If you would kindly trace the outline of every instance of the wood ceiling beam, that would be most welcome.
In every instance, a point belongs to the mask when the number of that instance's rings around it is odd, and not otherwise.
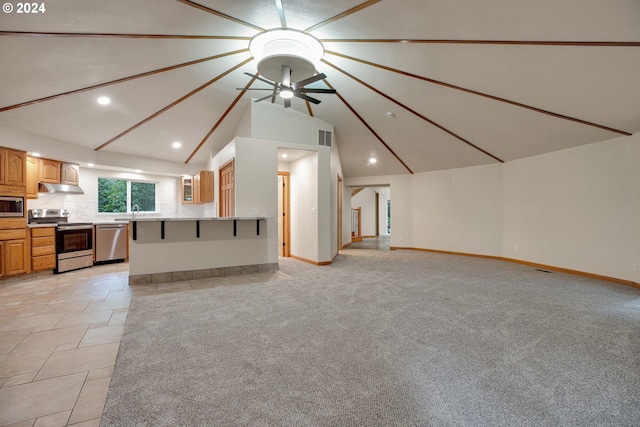
[[[0,108],[0,112],[6,111],[23,107],[55,99],[62,97],[89,91],[108,86],[136,79],[153,75],[204,62],[241,53],[248,52],[248,49],[242,49],[187,62],[146,72],[115,80],[83,88],[54,95],[5,107]]]
[[[362,123],[386,148],[412,175],[413,172],[406,164],[391,148],[375,131],[362,117],[340,94],[339,92],[335,92],[338,97],[347,107]],[[325,79],[322,80],[330,89],[334,89],[332,85]]]
[[[94,151],[98,151],[102,149],[130,132],[143,125],[153,119],[187,99],[193,95],[199,92],[244,65],[253,60],[253,58],[249,58],[245,60],[212,79],[199,87],[180,98],[148,117],[98,147]]]
[[[187,159],[183,162],[186,164],[195,156],[195,154],[199,151],[206,141],[215,131],[243,96],[256,80],[258,76],[253,76],[249,83],[245,87],[230,105],[227,109],[210,130]]]
[[[335,65],[324,59],[321,60],[323,62],[349,77],[359,83],[383,97],[394,103],[404,109],[441,130],[447,133],[475,149],[496,160],[501,163],[505,162],[496,156],[481,148],[446,128],[414,110],[390,96],[384,93],[372,86]]]
[[[640,42],[619,42],[597,41],[537,41],[515,40],[478,40],[444,39],[321,39],[321,43],[390,43],[413,44],[462,44],[485,45],[524,45],[547,46],[572,46],[595,47],[640,47]]]
[[[366,8],[381,1],[382,0],[368,0],[363,3],[335,16],[330,18],[304,30],[305,34],[311,32],[323,26],[327,25],[336,21]]]
[[[178,2],[195,8],[233,22],[239,24],[246,26],[258,31],[262,32],[266,31],[265,29],[242,20],[235,18],[231,16],[199,4],[194,2],[190,0],[176,0]]]
[[[460,91],[480,96],[526,109],[543,114],[562,119],[597,128],[611,132],[631,137],[632,133],[583,120],[545,110],[525,104],[473,90],[418,75],[407,72],[371,62],[332,51],[326,51],[325,53],[340,57],[381,69],[424,81]]]
[[[207,36],[199,35],[176,35],[154,34],[126,34],[104,33],[72,33],[50,32],[32,32],[10,31],[0,31],[0,36],[17,36],[40,37],[66,37],[89,38],[130,38],[153,39],[197,39],[220,40],[232,40],[247,41],[252,39],[250,37],[228,36],[215,36],[211,35]]]
[[[306,105],[308,112],[311,117],[314,117],[311,105],[309,101],[307,100],[305,100]]]

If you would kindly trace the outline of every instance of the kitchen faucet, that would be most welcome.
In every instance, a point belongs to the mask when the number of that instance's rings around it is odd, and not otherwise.
[[[132,218],[135,219],[136,212],[140,213],[139,212],[140,209],[138,204],[134,204],[132,207]]]

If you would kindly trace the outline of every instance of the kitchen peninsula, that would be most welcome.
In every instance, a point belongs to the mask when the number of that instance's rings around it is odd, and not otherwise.
[[[129,284],[138,284],[181,281],[275,270],[278,270],[277,247],[277,225],[274,218],[258,217],[167,218],[141,218],[127,218],[130,222],[129,253]]]

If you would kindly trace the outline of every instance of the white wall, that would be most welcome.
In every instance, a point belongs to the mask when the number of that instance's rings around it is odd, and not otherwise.
[[[315,261],[320,261],[319,234],[318,192],[318,156],[316,152],[310,154],[290,163],[290,204],[291,208],[290,223],[290,236],[291,246],[290,251],[292,255]]]
[[[506,163],[408,175],[351,178],[344,181],[349,186],[389,184],[393,195],[391,246],[423,248],[510,258],[627,280],[640,282],[640,271],[633,270],[633,263],[640,270],[640,192],[637,187],[640,182],[640,134],[636,134]]]
[[[303,172],[304,181],[308,187],[300,199],[292,194],[295,183],[294,173],[302,174],[301,168],[295,169],[294,162],[290,163],[292,196],[291,200],[292,210],[296,208],[296,200],[301,200],[300,216],[303,226],[297,231],[293,229],[294,217],[292,212],[291,254],[317,262],[331,261],[337,252],[337,177],[342,171],[336,142],[332,147],[318,146],[317,141],[318,129],[333,131],[333,126],[302,113],[267,103],[251,103],[243,118],[243,123],[251,121],[251,138],[238,137],[209,161],[207,167],[217,175],[219,166],[232,158],[236,159],[235,196],[236,216],[275,216],[277,212],[277,194],[278,148],[305,150],[315,153],[313,180]],[[306,221],[310,212],[314,230],[309,229]],[[305,199],[310,194],[314,194],[315,201]],[[216,176],[215,189],[219,187]],[[348,229],[342,232],[348,236]]]
[[[318,129],[326,130],[334,132],[333,126],[318,119],[292,109],[284,109],[279,105],[266,102],[261,102],[257,103],[251,103],[251,137],[256,139],[271,140],[305,145],[318,146]]]
[[[503,252],[505,257],[513,258],[640,282],[639,272],[632,272],[632,263],[640,264],[640,192],[637,187],[640,182],[640,135],[630,136],[510,162],[504,165],[504,237]]]
[[[415,175],[413,185],[413,226],[413,247],[498,256],[502,255],[502,169],[499,164],[473,167],[425,173]],[[396,224],[392,218],[392,228]],[[394,191],[394,204],[397,199]]]

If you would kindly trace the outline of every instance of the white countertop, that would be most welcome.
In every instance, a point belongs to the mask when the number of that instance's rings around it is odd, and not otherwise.
[[[129,218],[118,218],[111,223],[118,221],[125,221],[129,222],[133,221],[140,222],[148,222],[171,221],[223,221],[238,220],[242,221],[247,220],[262,220],[271,219],[273,218],[261,217],[173,217],[169,218],[155,217],[140,217],[135,219]]]

